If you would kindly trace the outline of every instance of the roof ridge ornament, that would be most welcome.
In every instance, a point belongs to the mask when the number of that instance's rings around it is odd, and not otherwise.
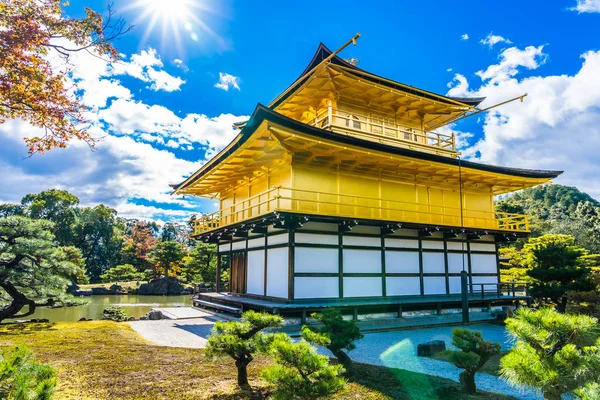
[[[322,65],[328,62],[344,49],[351,44],[356,45],[358,38],[362,35],[359,31],[349,40],[342,45],[342,46],[325,58],[310,70],[303,74],[291,85],[283,92],[272,101],[269,103],[268,107],[271,108],[278,100],[284,96],[293,89],[295,88],[298,83],[302,81],[307,77],[311,75]]]

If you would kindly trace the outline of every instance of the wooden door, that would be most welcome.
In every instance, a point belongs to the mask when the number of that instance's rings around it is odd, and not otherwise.
[[[232,254],[231,265],[231,270],[230,283],[231,287],[230,291],[233,293],[245,293],[246,262],[246,252],[236,252]]]

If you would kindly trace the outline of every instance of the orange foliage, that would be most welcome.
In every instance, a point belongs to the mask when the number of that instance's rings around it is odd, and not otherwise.
[[[44,130],[44,135],[24,139],[29,149],[29,154],[42,153],[56,147],[64,148],[71,139],[81,139],[93,145],[95,141],[87,130],[87,121],[84,114],[86,108],[75,95],[76,85],[71,86],[64,73],[53,68],[48,59],[51,51],[57,53],[64,62],[63,67],[67,68],[70,54],[80,51],[89,51],[110,61],[119,60],[119,53],[110,42],[131,28],[124,28],[123,20],[111,21],[112,11],[109,7],[107,18],[86,7],[86,16],[80,19],[72,18],[65,15],[62,7],[69,3],[61,3],[61,0],[11,0],[0,2],[0,76],[0,123],[4,123],[7,119],[20,119]]]

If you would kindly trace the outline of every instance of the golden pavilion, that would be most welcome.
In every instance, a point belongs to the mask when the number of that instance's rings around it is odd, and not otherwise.
[[[352,307],[355,314],[362,309],[401,310],[416,307],[451,307],[461,300],[460,272],[468,271],[470,296],[487,304],[506,299],[499,277],[498,244],[529,233],[528,215],[495,212],[493,197],[548,182],[562,171],[543,171],[488,165],[460,159],[453,132],[438,129],[482,110],[477,107],[484,98],[454,98],[433,93],[372,74],[343,59],[321,44],[300,77],[267,106],[259,104],[248,121],[237,126],[239,132],[232,142],[181,184],[174,186],[174,194],[209,197],[220,202],[219,210],[195,219],[194,238],[218,245],[218,282],[223,271],[230,271],[228,291],[204,294],[197,299],[200,305],[228,310],[254,308],[292,314],[331,305]]]

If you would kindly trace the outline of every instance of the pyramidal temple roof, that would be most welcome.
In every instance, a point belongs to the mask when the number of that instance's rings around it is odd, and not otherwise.
[[[486,97],[470,98],[449,97],[420,89],[373,74],[354,65],[335,55],[329,61],[330,63],[344,67],[350,70],[349,72],[361,79],[369,81],[376,84],[389,87],[393,89],[423,97],[428,99],[455,104],[458,102],[470,107],[477,107]],[[291,95],[311,76],[306,74],[312,70],[333,53],[330,49],[321,42],[311,61],[293,84],[288,87],[284,92],[269,104],[269,108],[274,109],[287,99]]]

